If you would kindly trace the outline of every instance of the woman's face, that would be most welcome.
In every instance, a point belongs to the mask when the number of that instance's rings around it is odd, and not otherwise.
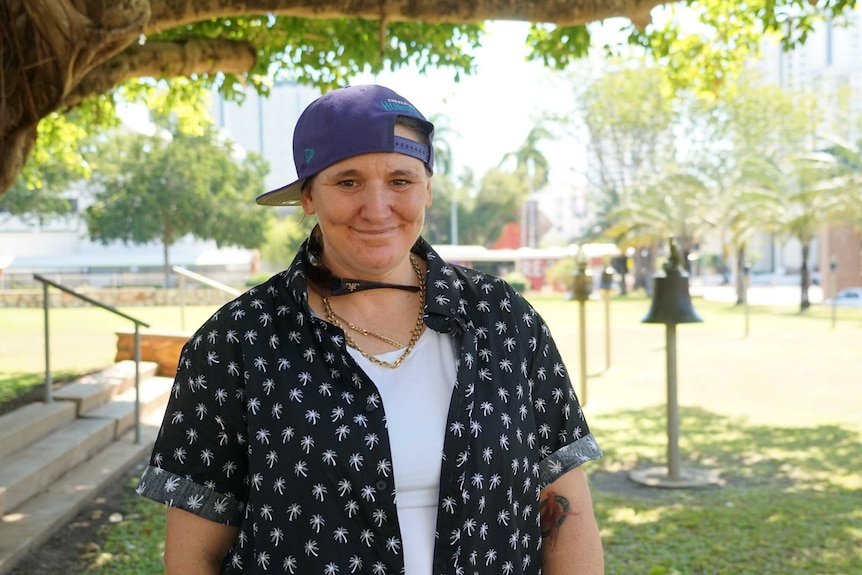
[[[352,157],[335,164],[317,174],[303,192],[302,205],[305,213],[317,215],[323,238],[323,261],[334,274],[344,277],[405,282],[404,272],[411,269],[407,260],[410,249],[420,234],[424,221],[425,209],[431,205],[432,196],[430,179],[421,160],[399,153],[374,153]],[[397,135],[415,140],[421,140],[411,129],[397,125],[394,130]]]

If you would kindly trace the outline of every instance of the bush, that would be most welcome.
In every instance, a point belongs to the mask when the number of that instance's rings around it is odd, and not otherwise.
[[[564,258],[559,260],[546,270],[545,275],[546,282],[552,286],[555,291],[570,292],[573,290],[573,275],[577,268],[573,258]]]
[[[266,281],[270,278],[272,274],[264,273],[259,273],[249,277],[245,282],[245,287],[253,287],[262,283]]]
[[[526,276],[519,272],[513,271],[508,274],[504,277],[505,281],[520,293],[525,293],[531,285],[529,280]]]

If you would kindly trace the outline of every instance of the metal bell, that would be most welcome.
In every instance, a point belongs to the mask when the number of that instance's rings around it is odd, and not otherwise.
[[[693,308],[689,291],[689,275],[681,266],[681,259],[675,241],[670,239],[671,252],[669,260],[665,263],[663,271],[657,272],[653,277],[653,295],[651,308],[646,316],[642,319],[642,323],[659,323],[664,324],[695,323],[704,321]]]

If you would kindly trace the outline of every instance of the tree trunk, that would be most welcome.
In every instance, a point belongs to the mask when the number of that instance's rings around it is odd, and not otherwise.
[[[22,169],[35,142],[38,123],[42,118],[66,105],[65,99],[92,70],[136,41],[150,15],[149,0],[131,0],[124,2],[74,2],[70,0],[3,0],[0,4],[0,110],[0,194],[9,189]]]
[[[810,240],[802,242],[802,261],[800,273],[801,291],[801,296],[800,311],[805,311],[810,307],[809,292],[810,280],[810,276],[808,268],[808,262],[810,251]]]
[[[169,244],[165,239],[163,242],[163,262],[164,282],[163,284],[165,288],[170,288],[170,281],[171,267],[169,259]]]

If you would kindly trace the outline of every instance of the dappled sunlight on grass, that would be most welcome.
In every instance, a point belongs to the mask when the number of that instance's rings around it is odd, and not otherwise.
[[[632,525],[637,525],[659,521],[671,508],[663,508],[641,509],[639,510],[629,507],[620,506],[612,509],[609,518],[612,522],[625,523]]]
[[[744,419],[719,416],[699,408],[682,407],[680,411],[680,454],[685,464],[717,469],[726,480],[747,483],[778,481],[796,485],[815,483],[851,488],[859,484],[859,471],[862,467],[862,434],[855,430],[833,425],[822,425],[808,428],[792,427],[786,428],[747,424]],[[592,430],[607,455],[598,465],[609,466],[607,472],[652,463],[664,463],[667,440],[664,406],[605,414],[593,421]]]
[[[752,425],[741,418],[724,417],[699,408],[681,408],[680,450],[683,466],[717,469],[726,485],[679,490],[644,487],[629,480],[628,472],[638,467],[665,462],[667,441],[662,405],[648,408],[604,414],[592,427],[605,453],[605,459],[588,464],[597,517],[603,531],[608,574],[653,573],[764,575],[807,573],[842,575],[862,572],[862,493],[859,476],[862,465],[862,438],[858,431],[840,426],[786,427]]]

